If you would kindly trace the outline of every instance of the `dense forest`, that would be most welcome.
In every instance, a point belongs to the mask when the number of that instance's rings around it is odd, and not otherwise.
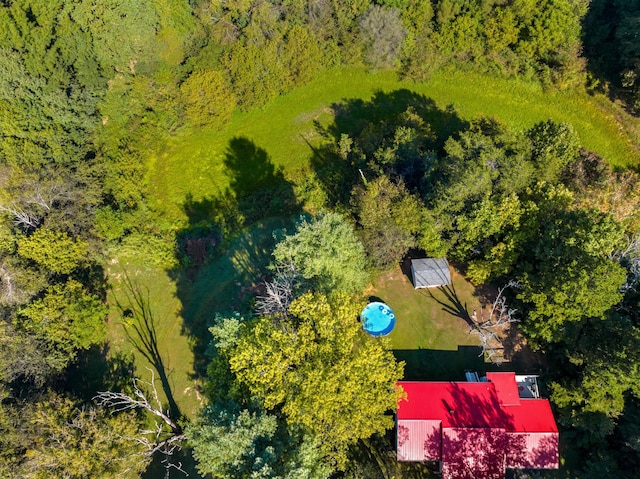
[[[550,120],[519,129],[492,118],[461,119],[453,108],[439,108],[423,96],[406,91],[376,94],[369,100],[342,101],[330,124],[316,126],[323,143],[310,148],[307,167],[287,173],[262,160],[260,150],[241,137],[232,141],[226,167],[251,159],[247,174],[207,207],[187,201],[183,210],[199,219],[186,224],[164,214],[150,198],[148,158],[184,131],[204,128],[221,132],[235,115],[258,109],[327,72],[351,65],[371,72],[390,71],[410,82],[427,82],[435,72],[457,69],[537,83],[547,92],[574,91],[606,96],[634,116],[640,103],[640,6],[633,0],[35,0],[3,0],[0,9],[0,478],[91,478],[140,477],[153,461],[177,478],[182,468],[224,478],[432,477],[425,467],[393,464],[389,437],[403,367],[383,341],[364,338],[354,320],[366,300],[362,293],[372,273],[397,265],[411,249],[456,260],[474,284],[512,284],[507,300],[521,312],[520,332],[549,365],[544,377],[571,463],[559,471],[533,473],[528,477],[633,478],[640,472],[640,182],[637,157],[628,159],[629,168],[613,168],[606,158],[586,149],[572,125]],[[300,218],[293,230],[274,232],[275,247],[261,296],[248,309],[210,315],[210,336],[199,338],[206,405],[191,419],[156,393],[153,381],[138,380],[131,358],[111,352],[107,330],[107,263],[121,251],[136,250],[179,269],[217,255],[244,229],[268,217]],[[132,307],[122,309],[125,320],[149,326],[150,313],[143,292],[132,287]],[[160,366],[155,368],[163,387],[169,387]]]

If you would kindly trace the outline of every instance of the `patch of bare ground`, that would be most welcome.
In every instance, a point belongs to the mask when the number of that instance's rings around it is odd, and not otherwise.
[[[528,345],[526,340],[516,325],[511,325],[502,339],[502,343],[504,350],[504,359],[509,364],[519,373],[538,373],[546,368],[546,362],[543,354],[532,350]]]

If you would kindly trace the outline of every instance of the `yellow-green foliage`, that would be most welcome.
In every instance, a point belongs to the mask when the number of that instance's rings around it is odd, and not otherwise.
[[[15,246],[16,240],[15,236],[5,223],[0,223],[0,252],[5,253],[11,253],[15,251]]]
[[[134,413],[123,413],[114,415],[103,409],[79,409],[69,399],[54,397],[48,401],[39,404],[31,417],[31,423],[40,432],[25,453],[21,471],[13,471],[25,479],[48,479],[54,477],[73,479],[103,479],[119,477],[125,477],[128,472],[141,472],[146,468],[147,460],[142,456],[134,454],[141,449],[132,438],[137,437],[140,424]]]
[[[288,74],[287,81],[292,85],[297,85],[305,83],[311,80],[313,76],[321,67],[321,59],[322,53],[320,49],[318,40],[314,37],[313,33],[299,25],[294,25],[286,36],[283,47],[284,63],[289,66],[286,70]]]
[[[18,242],[18,254],[24,258],[32,260],[40,265],[45,267],[54,273],[67,274],[73,271],[87,254],[88,245],[85,241],[72,239],[67,233],[52,230],[44,228],[40,228],[30,235],[22,237]]]
[[[80,283],[74,280],[70,280],[65,283],[56,284],[48,288],[44,296],[20,310],[18,322],[22,328],[45,340],[69,360],[73,359],[76,349],[85,349],[104,340],[106,329],[104,321],[107,313],[106,307],[99,298],[87,292]]]
[[[374,339],[365,335],[356,319],[363,305],[346,295],[338,295],[331,304],[323,295],[305,294],[291,305],[289,311],[293,317],[276,321],[272,318],[261,318],[239,342],[230,355],[231,368],[241,382],[248,386],[252,393],[259,397],[267,409],[281,407],[289,423],[304,427],[318,443],[322,453],[333,466],[340,468],[346,464],[348,447],[363,439],[391,428],[393,424],[392,417],[386,413],[397,409],[397,401],[402,394],[395,384],[402,376],[404,364],[396,362],[384,339]]]
[[[189,77],[180,87],[186,109],[187,118],[195,125],[208,125],[219,128],[228,121],[236,105],[236,98],[234,94],[227,86],[223,74],[216,70],[207,70],[192,73]]]

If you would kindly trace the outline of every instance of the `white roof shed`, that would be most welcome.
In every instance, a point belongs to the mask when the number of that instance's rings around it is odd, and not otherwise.
[[[413,259],[411,262],[411,269],[413,282],[415,289],[437,287],[451,284],[451,276],[448,262],[446,258],[424,258],[422,259]]]

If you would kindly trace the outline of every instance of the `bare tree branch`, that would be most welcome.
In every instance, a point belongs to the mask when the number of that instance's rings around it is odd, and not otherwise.
[[[152,377],[150,382],[145,381],[135,378],[133,379],[134,391],[134,397],[125,394],[108,391],[98,392],[94,399],[100,406],[112,408],[116,412],[133,409],[144,409],[163,420],[171,429],[174,434],[178,435],[182,433],[181,428],[169,417],[168,412],[164,412],[155,385],[155,375],[152,369],[147,368],[150,372]],[[152,395],[152,402],[148,399],[145,392],[140,386],[141,384],[149,387]]]
[[[30,213],[15,205],[11,205],[7,206],[3,205],[0,205],[0,211],[4,211],[7,212],[13,216],[14,223],[19,227],[26,231],[33,228],[37,228],[42,220],[41,216],[34,213]]]
[[[172,459],[173,454],[181,450],[185,437],[180,426],[169,416],[169,411],[164,412],[155,383],[155,375],[152,369],[147,368],[151,374],[151,378],[149,382],[134,378],[133,382],[134,390],[132,395],[108,391],[98,392],[94,399],[101,407],[109,407],[115,412],[136,409],[144,409],[162,420],[162,422],[155,421],[155,429],[139,430],[139,435],[135,437],[124,438],[142,447],[142,451],[133,453],[128,457],[139,456],[144,463],[159,452],[165,456],[162,462],[165,467],[165,477],[169,478],[169,471],[174,468],[188,476],[181,463],[175,463]],[[146,390],[150,391],[151,397],[148,397]],[[165,430],[166,426],[170,427],[170,431]]]
[[[520,287],[519,282],[511,280],[503,287],[498,289],[498,294],[493,303],[487,319],[485,319],[481,316],[479,320],[475,314],[473,315],[474,322],[468,333],[475,334],[479,337],[482,349],[480,356],[484,356],[485,358],[493,363],[501,363],[504,359],[500,351],[504,349],[501,336],[511,323],[520,321],[515,317],[517,310],[509,307],[503,294],[507,288],[516,288]]]
[[[14,280],[12,271],[3,263],[0,266],[0,281],[4,287],[0,288],[2,296],[6,297],[8,302],[13,302],[15,295],[16,289],[14,286]]]
[[[280,264],[276,265],[276,271],[271,282],[265,282],[265,295],[256,297],[256,310],[257,314],[267,316],[276,316],[280,315],[287,318],[289,306],[295,297],[295,294],[301,283],[301,279],[299,274],[296,269],[294,264],[291,262],[287,264]]]
[[[628,275],[626,283],[622,286],[621,291],[624,293],[631,290],[636,292],[636,289],[640,283],[640,234],[636,234],[638,235],[628,238],[626,246],[618,250],[611,255],[611,259],[616,260],[627,269]]]

